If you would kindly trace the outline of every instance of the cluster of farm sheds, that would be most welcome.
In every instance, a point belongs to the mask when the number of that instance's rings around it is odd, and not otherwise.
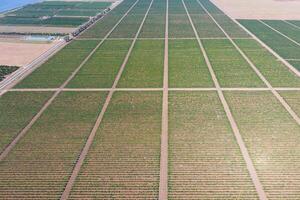
[[[113,4],[112,6],[105,9],[100,13],[95,16],[90,18],[90,20],[85,23],[81,25],[74,31],[68,35],[64,37],[64,40],[67,42],[71,41],[75,37],[76,37],[91,26],[96,22],[105,16],[108,12],[112,10],[116,5]],[[115,3],[118,4],[122,2],[120,1]]]

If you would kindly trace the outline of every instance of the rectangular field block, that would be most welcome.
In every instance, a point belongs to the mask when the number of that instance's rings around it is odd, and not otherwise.
[[[186,14],[171,14],[173,15],[169,15],[169,38],[194,38],[196,37],[193,31],[192,27]]]
[[[299,191],[300,181],[299,169],[300,165],[300,140],[299,135],[300,131],[300,127],[272,94],[271,92],[226,92],[225,96],[228,102],[234,117],[236,121],[255,167],[259,178],[267,195],[268,199],[299,199],[300,195]]]
[[[213,87],[213,85],[209,71],[197,42],[197,40],[170,40],[169,43],[169,87],[185,88],[194,87]]]
[[[0,152],[2,152],[7,145],[10,144],[17,135],[30,121],[39,111],[50,96],[52,94],[49,92],[9,92],[0,98],[0,114],[1,112],[0,119]]]
[[[5,159],[0,164],[0,199],[22,199],[25,197],[28,199],[59,199],[73,169],[75,163],[88,137],[103,104],[106,94],[97,92],[65,92],[60,95],[33,126],[25,136],[19,142]]]
[[[110,38],[134,38],[136,34],[144,16],[145,15],[139,14],[137,15],[129,15],[126,17],[124,19],[119,25],[112,33],[109,37]]]
[[[200,38],[216,38],[225,37],[224,33],[223,33],[211,19],[208,14],[202,14],[200,15],[191,15],[192,20],[195,27]]]
[[[81,69],[76,75],[70,82],[66,87],[75,88],[111,88],[118,72],[128,51],[130,44],[133,42],[129,40],[106,40],[102,45]]]
[[[263,47],[255,40],[247,40],[244,39],[240,40],[234,40],[241,49],[248,57],[265,77],[269,81],[273,87],[300,87],[300,81],[299,77],[288,69],[288,67],[286,66],[268,51]]]
[[[168,8],[169,15],[174,15],[172,14],[181,15],[185,15],[186,13],[182,3],[182,0],[171,0],[167,1],[169,2],[169,10]]]
[[[255,188],[248,173],[247,168],[233,134],[220,101],[216,92],[171,92],[169,96],[169,199],[176,199],[180,200],[187,199],[258,199]]]
[[[146,20],[140,33],[139,38],[164,38],[165,34],[165,15],[159,14],[152,14],[150,12]]]
[[[265,87],[264,83],[262,82],[250,66],[233,45],[229,40],[225,39],[226,40],[202,40],[203,44],[213,68],[221,86],[226,87]]]
[[[70,199],[81,199],[85,198],[102,199],[158,199],[160,159],[161,110],[162,96],[160,92],[117,92],[114,95],[94,140],[94,142],[91,148],[71,193]]]
[[[56,54],[48,60],[41,66],[19,83],[16,87],[19,88],[57,88],[64,83],[67,79],[72,73],[83,61],[88,55],[96,46],[100,41],[75,41],[69,44]]]
[[[158,87],[162,87],[163,78],[164,58],[164,40],[138,40],[136,43],[120,80],[118,87],[129,88],[144,88],[151,87],[153,88]]]

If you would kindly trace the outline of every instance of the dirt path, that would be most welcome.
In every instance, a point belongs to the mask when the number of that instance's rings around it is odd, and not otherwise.
[[[63,193],[60,199],[64,200],[68,199],[69,196],[72,188],[78,175],[82,165],[89,150],[93,142],[93,140],[100,125],[102,121],[104,115],[107,109],[113,95],[114,91],[115,90],[110,90],[110,91],[107,97],[100,113],[93,128],[83,149],[75,166],[67,184]],[[127,63],[133,49],[137,40],[139,34],[148,15],[150,9],[153,3],[153,0],[151,0],[151,2],[145,15],[141,23],[133,41],[127,53],[126,57],[125,57],[116,77],[112,86],[112,89],[115,89]],[[133,5],[134,7],[135,5],[139,0]]]
[[[214,18],[201,3],[197,0],[198,2],[205,11],[225,35],[228,39],[233,44],[236,49],[240,54],[247,62],[251,67],[257,75],[265,84],[286,110],[293,118],[298,124],[299,126],[300,124],[300,119],[298,115],[297,115],[283,98],[272,86],[269,82],[262,74],[254,64],[239,47],[234,41],[220,25]],[[268,25],[261,21],[263,23],[267,26],[270,26]]]
[[[162,116],[161,137],[161,146],[160,167],[160,172],[159,193],[159,200],[164,200],[168,199],[168,27],[168,16],[169,4],[168,0],[166,0],[166,11],[165,34],[164,55],[164,67],[163,88],[163,93],[162,112]]]
[[[114,30],[121,22],[135,5],[140,0],[137,0],[129,9],[118,22],[110,31],[104,38],[103,40],[98,43],[98,44],[85,59],[75,70],[53,95],[43,106],[39,111],[26,126],[14,139],[4,150],[0,155],[0,161],[2,161],[8,154],[18,142],[27,132],[32,126],[39,118],[48,107],[60,93],[73,78],[79,71],[82,67],[97,50],[104,42],[105,40]]]
[[[14,89],[11,89],[7,91],[16,92],[49,92],[53,91],[54,92],[59,90],[64,91],[71,91],[82,92],[87,91],[91,92],[102,91],[112,91],[110,90],[117,91],[162,91],[165,89],[163,88],[113,88],[62,88],[64,89],[54,88],[18,88]],[[219,88],[223,91],[271,91],[269,87],[259,88],[254,87],[252,88],[244,88],[240,87],[242,88]],[[214,88],[198,88],[194,87],[196,88],[168,88],[168,91],[214,91],[218,89]],[[279,91],[300,91],[300,88],[294,87],[277,87],[279,88],[274,88],[274,90]]]
[[[195,37],[181,37],[183,38],[178,37],[174,37],[170,38],[170,37],[167,39],[172,40],[192,40],[197,38]],[[217,39],[221,40],[228,39],[225,37],[216,37],[208,38],[210,37],[206,37],[204,38],[199,38],[202,40],[219,40]],[[165,38],[139,38],[136,40],[165,40]],[[109,38],[106,40],[132,40],[135,38]],[[100,40],[102,39],[96,38],[77,38],[74,40]],[[239,39],[239,40],[243,39],[248,40],[252,38],[242,38],[244,37],[240,38],[238,37],[236,38],[232,38],[235,39]]]
[[[242,154],[247,166],[247,168],[252,179],[254,185],[259,196],[260,200],[266,200],[267,198],[262,186],[258,177],[255,169],[244,142],[241,136],[240,132],[236,123],[233,117],[227,102],[221,89],[219,83],[209,59],[197,32],[194,25],[189,13],[184,2],[184,0],[182,0],[186,12],[195,35],[196,35],[199,46],[202,52],[210,73],[215,86],[217,90],[218,95],[225,111],[227,117],[229,121]],[[198,2],[207,13],[209,14],[199,1]]]

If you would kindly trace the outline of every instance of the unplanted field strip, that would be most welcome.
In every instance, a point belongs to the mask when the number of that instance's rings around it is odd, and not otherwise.
[[[183,38],[177,37],[170,37],[167,39],[172,40],[195,40],[198,38],[194,37],[181,37]],[[223,40],[228,39],[225,37],[204,37],[199,39],[203,40]],[[99,41],[97,40],[102,40],[102,38],[77,38],[74,40],[85,41],[89,41],[94,40]],[[139,38],[136,40],[165,40],[165,38],[156,38],[152,37],[154,38]],[[132,40],[135,38],[108,38],[105,40]],[[235,37],[232,39],[243,40],[250,40],[254,38],[243,38]]]
[[[258,69],[255,65],[248,57],[240,48],[234,41],[220,25],[215,19],[200,2],[197,0],[200,5],[215,22],[217,25],[223,32],[230,41],[238,51],[243,58],[244,58],[254,71],[257,75],[265,84],[271,91],[273,94],[286,110],[293,118],[298,124],[299,126],[300,124],[300,119],[299,117],[288,104],[273,87],[260,71]]]
[[[105,38],[101,41],[98,44],[83,61],[68,78],[59,88],[53,95],[43,106],[40,111],[36,114],[25,128],[21,130],[21,131],[9,145],[4,150],[0,155],[0,161],[2,161],[8,154],[18,142],[27,132],[32,126],[40,117],[43,113],[54,100],[66,86],[71,80],[79,71],[82,67],[97,50],[104,42],[105,40],[114,30],[121,22],[132,9],[138,2],[140,0],[137,0],[128,10],[123,16],[107,34]]]
[[[266,200],[267,198],[262,185],[257,175],[257,173],[244,142],[242,138],[239,130],[235,120],[232,114],[228,104],[221,89],[220,90],[220,85],[214,71],[207,54],[200,39],[192,20],[190,15],[183,0],[182,0],[186,13],[187,14],[195,35],[198,39],[197,40],[200,48],[204,56],[205,61],[208,67],[213,81],[216,88],[217,88],[217,92],[220,100],[222,104],[227,117],[229,121],[235,137],[247,166],[247,168],[251,177],[253,183],[256,189],[258,195],[261,200]],[[219,25],[210,14],[202,4],[197,0],[197,1],[209,16],[213,19],[216,24],[220,27]],[[221,26],[221,29],[224,33],[224,31]]]
[[[278,30],[274,28],[268,24],[261,20],[257,20],[260,22],[277,33],[284,37],[293,43],[300,47],[300,43],[294,40],[288,36],[282,33]]]
[[[161,144],[160,165],[160,172],[159,191],[159,195],[158,199],[160,200],[164,200],[168,199],[168,97],[168,63],[168,57],[169,55],[168,50],[169,46],[168,42],[169,32],[169,0],[166,0],[166,4],[165,31],[165,37],[164,58],[164,66],[163,85],[162,114],[161,135]]]
[[[91,91],[120,91],[138,91],[136,92],[143,91],[163,91],[163,88],[114,88],[116,89],[108,88],[66,88],[62,89],[56,88],[28,88],[30,89],[22,88],[15,88],[17,89],[11,89],[6,91],[9,92],[40,92],[57,91],[59,90],[63,92],[64,91],[74,91],[78,92]],[[202,87],[194,87],[188,88],[184,87],[180,88],[170,87],[167,89],[170,91],[213,91],[217,90],[217,88],[211,87],[206,87],[208,88]],[[220,90],[225,91],[271,91],[271,89],[266,87],[264,88],[255,88],[257,87],[249,88],[245,88],[242,87],[238,88],[220,88]],[[299,91],[300,89],[300,88],[288,87],[277,87],[273,90],[280,91]]]
[[[97,131],[102,121],[104,115],[106,111],[114,93],[114,90],[109,91],[109,92],[101,111],[91,132],[84,147],[81,152],[79,158],[76,163],[74,167],[73,171],[63,192],[60,199],[63,200],[67,200],[69,196],[73,186],[82,166],[90,148],[92,144]],[[137,31],[134,39],[120,68],[114,82],[111,89],[115,89],[127,63],[139,35],[150,9],[153,3],[153,0],[151,0],[151,2],[138,29]],[[139,0],[133,5],[134,6]]]

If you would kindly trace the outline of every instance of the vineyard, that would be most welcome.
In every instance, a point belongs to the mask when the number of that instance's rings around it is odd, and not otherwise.
[[[208,0],[125,0],[100,20],[0,97],[0,158],[0,199],[157,199],[161,200],[172,199],[300,199],[300,176],[299,172],[300,162],[300,77],[251,34],[256,31],[255,35],[272,48],[276,49],[276,43],[282,42],[289,46],[284,50],[280,48],[277,53],[286,58],[298,59],[296,45],[286,43],[260,23],[248,20],[234,21]],[[296,40],[300,34],[285,32]],[[265,22],[279,29],[279,23]]]

